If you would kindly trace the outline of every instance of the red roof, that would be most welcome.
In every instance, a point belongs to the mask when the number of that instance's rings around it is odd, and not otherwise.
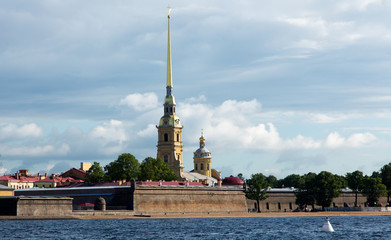
[[[13,175],[5,175],[0,177],[0,181],[20,181],[18,182],[22,181],[27,182],[25,181],[31,182],[35,182],[39,180],[39,177],[33,176],[20,176],[20,178],[18,179]]]
[[[231,186],[242,186],[244,183],[244,181],[238,178],[231,175],[230,177],[227,177],[223,179],[222,184],[222,185]]]
[[[95,205],[91,203],[84,203],[76,205],[77,206],[81,206],[94,207]]]

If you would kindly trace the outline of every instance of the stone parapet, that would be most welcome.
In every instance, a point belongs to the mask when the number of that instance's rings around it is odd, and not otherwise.
[[[240,212],[247,212],[247,208],[245,196],[242,190],[229,188],[207,187],[147,187],[139,186],[135,189],[134,196],[134,212],[138,214],[170,214],[177,213],[182,214],[189,213],[193,213]]]

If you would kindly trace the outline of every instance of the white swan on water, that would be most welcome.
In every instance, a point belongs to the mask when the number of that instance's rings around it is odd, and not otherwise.
[[[322,231],[325,232],[334,232],[334,230],[332,226],[329,221],[329,219],[330,218],[326,217],[326,221],[322,227]]]

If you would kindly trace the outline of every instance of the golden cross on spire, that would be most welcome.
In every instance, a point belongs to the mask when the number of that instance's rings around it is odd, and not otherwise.
[[[168,17],[170,17],[170,13],[172,9],[171,8],[169,4],[167,8],[168,8]]]

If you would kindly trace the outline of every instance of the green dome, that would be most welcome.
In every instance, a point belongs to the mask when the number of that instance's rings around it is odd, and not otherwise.
[[[175,99],[173,95],[168,95],[170,96],[166,96],[164,100],[164,104],[168,104],[175,105],[176,103],[175,104]]]

